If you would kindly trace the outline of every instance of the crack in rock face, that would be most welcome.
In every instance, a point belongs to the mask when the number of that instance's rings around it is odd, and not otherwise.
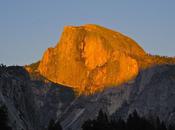
[[[135,42],[131,39],[117,32],[112,31],[108,29],[95,25],[86,25],[77,27],[71,26],[65,27],[62,35],[60,41],[55,48],[48,49],[44,54],[38,69],[41,75],[54,82],[72,87],[77,91],[82,94],[93,94],[94,92],[101,91],[107,87],[115,86],[133,79],[137,76],[139,69],[138,65],[137,60],[133,58],[133,55],[145,55],[144,50]]]
[[[91,35],[86,36],[85,39],[85,43],[83,49],[82,56],[85,60],[85,64],[89,70],[92,70],[96,68],[97,67],[103,66],[108,60],[110,56],[109,48],[106,43],[105,39],[103,37],[99,37],[91,34]]]

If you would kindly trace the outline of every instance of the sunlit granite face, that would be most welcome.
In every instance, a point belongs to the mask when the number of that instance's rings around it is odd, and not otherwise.
[[[50,80],[57,83],[66,85],[75,88],[79,93],[83,93],[88,94],[103,90],[103,88],[121,84],[125,82],[133,79],[138,73],[139,69],[138,65],[137,60],[131,57],[136,56],[145,55],[144,50],[134,41],[118,32],[113,31],[97,25],[86,25],[77,27],[73,26],[69,26],[65,27],[62,35],[60,41],[55,48],[50,48],[46,50],[40,63],[39,68],[39,72],[44,76]]]

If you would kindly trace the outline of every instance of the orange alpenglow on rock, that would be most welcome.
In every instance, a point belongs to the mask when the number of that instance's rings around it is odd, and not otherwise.
[[[56,47],[52,48],[48,48],[44,54],[38,69],[41,75],[52,81],[56,83],[66,85],[73,88],[80,93],[91,94],[95,92],[100,91],[107,87],[116,86],[131,80],[136,77],[139,71],[139,66],[138,61],[133,57],[141,57],[147,55],[144,51],[135,41],[124,35],[118,32],[113,31],[97,25],[91,25],[77,26],[67,26],[65,27],[60,40]]]

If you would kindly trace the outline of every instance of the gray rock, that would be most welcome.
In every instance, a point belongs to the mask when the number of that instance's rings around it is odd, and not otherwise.
[[[85,120],[90,119],[96,118],[97,115],[100,109],[107,112],[111,116],[116,117],[114,118],[121,117],[126,119],[129,114],[136,110],[140,115],[145,117],[150,118],[158,116],[162,120],[163,120],[167,123],[175,123],[175,69],[175,65],[161,65],[163,66],[158,66],[141,71],[136,79],[130,82],[117,87],[112,87],[103,91],[103,92],[94,95],[88,96],[82,96],[77,98],[65,112],[63,112],[62,116],[58,117],[58,119],[61,123],[65,130],[79,130]]]
[[[141,71],[137,78],[127,83],[120,86],[117,86],[106,89],[102,92],[89,96],[82,95],[76,97],[74,91],[70,88],[53,83],[49,81],[38,78],[36,80],[35,78],[31,79],[27,72],[21,67],[12,67],[0,68],[0,105],[6,105],[8,109],[8,112],[10,120],[9,125],[12,126],[13,130],[44,130],[48,126],[48,122],[52,119],[60,121],[62,126],[64,130],[80,130],[83,123],[85,121],[88,119],[92,119],[96,118],[100,109],[104,111],[110,116],[117,118],[121,116],[122,118],[126,119],[129,114],[136,110],[142,116],[149,118],[153,118],[158,116],[167,123],[175,124],[175,65],[163,65],[161,66],[157,66]]]
[[[38,112],[39,110],[36,105],[34,100],[34,96],[32,90],[30,86],[31,84],[28,73],[21,67],[19,67],[15,66],[17,67],[0,68],[0,105],[4,105],[8,108],[9,124],[13,129],[14,130],[38,130],[39,128],[40,121]]]
[[[68,107],[75,97],[74,92],[73,90],[67,87],[61,86],[50,82],[45,79],[41,78],[36,79],[34,78],[30,79],[30,77],[23,67],[12,66],[10,67],[0,68],[0,106],[4,105],[8,108],[8,112],[10,121],[9,124],[13,129],[14,130],[41,130],[46,129],[50,120],[52,119],[56,120],[57,115],[58,116]]]

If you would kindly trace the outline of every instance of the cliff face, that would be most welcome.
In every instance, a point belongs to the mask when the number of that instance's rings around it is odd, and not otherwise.
[[[115,87],[106,89],[102,92],[87,96],[82,95],[71,104],[68,108],[58,119],[65,130],[70,130],[68,129],[76,130],[80,130],[83,123],[87,120],[96,118],[100,109],[106,112],[107,114],[116,118],[121,117],[125,119],[131,113],[135,110],[137,110],[138,114],[147,118],[154,118],[158,116],[162,120],[163,120],[168,124],[175,124],[175,69],[175,65],[160,65],[162,66],[157,66],[141,71],[138,75],[136,79],[131,82]]]
[[[87,94],[102,90],[104,87],[118,85],[130,80],[131,80],[137,76],[139,69],[139,63],[135,57],[142,57],[146,55],[144,51],[136,42],[120,33],[95,25],[87,25],[83,26],[75,27],[71,26],[65,27],[60,41],[55,48],[50,48],[46,50],[40,63],[38,69],[41,75],[52,81],[57,83],[66,85],[71,87],[75,89],[79,92],[87,93]]]
[[[36,104],[33,93],[31,87],[32,84],[31,83],[28,73],[21,67],[16,67],[12,66],[14,67],[0,67],[0,106],[4,104],[7,108],[9,119],[9,124],[12,128],[14,130],[38,130],[40,127],[40,121],[39,110]]]
[[[31,79],[28,74],[23,67],[14,66],[6,67],[1,67],[0,65],[0,106],[4,105],[8,108],[7,109],[9,120],[9,126],[14,130],[42,130],[48,127],[48,124],[51,119],[56,119],[56,117],[60,115],[70,104],[74,99],[75,98],[74,91],[69,88],[65,86],[61,86],[48,81],[47,80],[42,78],[37,75]]]
[[[28,130],[42,130],[47,127],[50,119],[56,119],[61,122],[62,127],[66,130],[72,129],[73,130],[79,130],[84,121],[88,119],[92,119],[96,117],[100,109],[107,112],[110,116],[126,118],[128,114],[133,112],[135,109],[142,116],[146,117],[150,116],[154,117],[159,116],[161,120],[163,120],[168,123],[175,124],[175,103],[174,105],[175,97],[175,65],[162,65],[160,66],[156,66],[139,72],[138,76],[132,81],[117,87],[110,88],[106,88],[103,92],[99,92],[89,96],[82,95],[75,98],[74,91],[69,88],[52,83],[48,81],[44,81],[36,79],[31,80],[28,74],[25,70],[20,67],[9,67],[5,69],[0,69],[0,107],[3,103],[3,105],[7,106],[10,120],[9,125],[15,130],[23,129]]]
[[[65,86],[58,85],[48,81],[47,82],[40,80],[36,79],[34,80],[33,80],[31,85],[32,87],[32,91],[35,98],[35,101],[39,109],[40,121],[40,126],[41,126],[39,130],[42,130],[47,128],[50,120],[52,119],[56,120],[56,118],[62,114],[64,110],[66,110],[70,105],[75,98],[75,94],[73,90],[72,89]]]

